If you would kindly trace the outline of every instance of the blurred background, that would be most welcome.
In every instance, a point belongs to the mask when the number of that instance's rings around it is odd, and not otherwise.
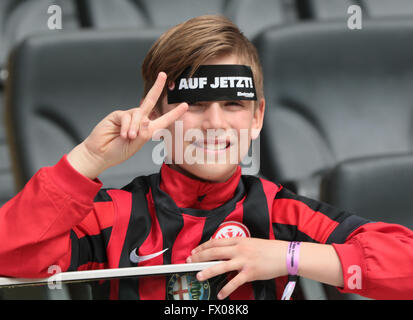
[[[168,28],[193,17],[206,14],[221,14],[231,19],[257,47],[263,67],[267,104],[264,128],[260,138],[259,159],[260,175],[283,184],[299,194],[323,201],[371,220],[398,223],[413,229],[413,199],[411,192],[413,179],[413,1],[407,0],[100,0],[0,0],[0,206],[16,194],[39,168],[55,164],[66,153],[83,140],[101,119],[115,109],[132,107],[139,104],[142,92],[141,64],[152,43]],[[127,184],[134,176],[151,173],[160,167],[152,162],[152,144],[148,144],[141,152],[125,163],[106,172],[101,178],[106,187],[120,187]],[[84,287],[78,285],[64,290],[48,290],[44,288],[3,289],[0,294],[3,299],[54,299],[91,298]],[[310,282],[301,281],[301,299],[357,299],[350,295],[341,295],[333,288]]]

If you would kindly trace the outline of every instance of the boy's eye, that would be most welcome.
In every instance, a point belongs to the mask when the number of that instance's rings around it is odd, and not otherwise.
[[[244,106],[241,102],[237,101],[229,101],[225,103],[225,106],[237,106],[242,107]]]
[[[225,101],[223,104],[224,107],[237,108],[245,107],[245,106],[242,102],[238,101]],[[199,109],[203,108],[208,107],[208,104],[206,104],[203,102],[195,102],[188,105],[193,109]]]
[[[197,107],[201,107],[203,105],[200,103],[195,103],[197,102],[189,104],[189,106]]]

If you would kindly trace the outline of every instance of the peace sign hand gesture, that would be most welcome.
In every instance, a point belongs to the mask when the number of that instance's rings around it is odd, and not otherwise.
[[[82,174],[92,179],[97,178],[102,172],[127,160],[140,150],[144,144],[150,140],[154,132],[167,127],[183,115],[188,108],[188,103],[181,103],[175,108],[156,119],[150,121],[149,116],[156,104],[161,94],[167,78],[167,76],[164,72],[160,72],[154,84],[139,107],[130,109],[125,111],[114,111],[106,117],[97,125],[86,139],[69,153],[67,158],[70,164],[78,171]]]

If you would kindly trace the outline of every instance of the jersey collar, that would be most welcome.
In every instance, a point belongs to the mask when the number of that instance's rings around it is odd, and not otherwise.
[[[160,189],[169,195],[179,208],[188,208],[204,210],[211,210],[221,206],[233,198],[240,181],[241,175],[241,168],[239,165],[236,171],[227,181],[218,183],[202,181],[188,177],[181,173],[173,169],[164,163],[161,169],[161,174]]]

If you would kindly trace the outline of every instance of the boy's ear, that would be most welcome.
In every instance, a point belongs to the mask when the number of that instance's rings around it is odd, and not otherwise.
[[[261,98],[259,102],[259,105],[255,108],[253,118],[252,128],[251,137],[253,140],[257,139],[259,135],[263,125],[263,122],[265,110],[265,99]]]

